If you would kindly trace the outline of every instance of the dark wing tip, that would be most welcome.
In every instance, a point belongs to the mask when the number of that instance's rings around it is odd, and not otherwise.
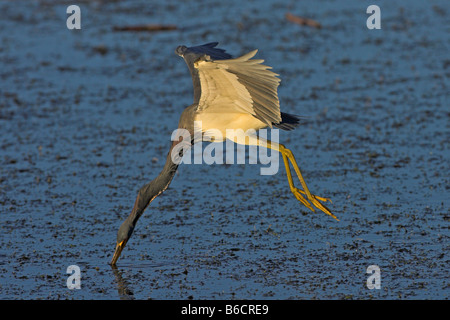
[[[279,123],[274,123],[273,125],[278,128],[284,130],[289,131],[294,129],[301,124],[302,117],[300,116],[290,114],[282,112],[281,111],[281,115],[282,121]]]
[[[190,47],[187,47],[183,45],[177,47],[175,51],[176,54],[180,56],[184,56],[186,53],[205,54],[211,57],[212,60],[221,60],[234,58],[223,49],[218,48],[214,48],[218,45],[218,42],[210,42],[212,43],[207,43],[202,45]]]

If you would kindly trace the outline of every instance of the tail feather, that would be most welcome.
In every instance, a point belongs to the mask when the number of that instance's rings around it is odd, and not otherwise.
[[[286,113],[281,112],[281,116],[282,120],[280,123],[274,123],[273,125],[278,128],[280,129],[289,131],[295,129],[298,125],[299,127],[300,123],[301,117],[294,115]]]

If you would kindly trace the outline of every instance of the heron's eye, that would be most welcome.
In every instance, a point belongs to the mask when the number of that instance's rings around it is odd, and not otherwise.
[[[187,47],[183,45],[182,46],[178,46],[175,51],[176,53],[177,54],[181,56],[184,55],[184,54],[187,49]]]

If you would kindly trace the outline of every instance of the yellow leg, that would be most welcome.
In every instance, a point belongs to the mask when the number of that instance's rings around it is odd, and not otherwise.
[[[314,212],[315,211],[314,209],[305,198],[300,195],[300,192],[304,194],[303,190],[301,190],[295,187],[293,181],[292,177],[288,160],[285,154],[282,153],[283,160],[286,168],[286,170],[288,181],[291,191],[294,195],[301,203]]]
[[[327,198],[321,197],[311,194],[301,174],[300,170],[294,157],[291,151],[284,146],[284,145],[272,142],[273,141],[266,140],[256,136],[247,136],[248,140],[243,144],[252,145],[256,145],[271,149],[280,152],[283,158],[286,170],[288,180],[291,191],[294,195],[301,203],[314,212],[315,210],[308,201],[309,200],[315,207],[339,221],[335,215],[325,206],[318,201],[319,200],[323,202],[330,201],[331,203],[331,200]],[[299,189],[295,187],[293,181],[290,168],[289,161],[293,166],[303,188],[303,190]],[[239,143],[243,142],[233,138],[232,141]],[[302,195],[302,194],[306,196],[306,200]]]
[[[295,192],[293,191],[306,195],[308,194],[304,191],[295,187],[293,183],[293,181],[287,156],[284,154],[280,152],[282,154],[284,163],[285,165],[287,176],[290,188],[293,193]],[[322,197],[316,195],[310,194],[313,197],[323,202],[329,201],[332,202],[331,199]],[[313,211],[315,210],[311,208],[312,212]],[[300,201],[304,202],[302,200],[298,200]]]
[[[297,199],[299,199],[300,195],[297,195],[298,192],[305,194],[309,201],[317,208],[339,221],[337,218],[328,208],[318,201],[319,200],[324,202],[329,201],[331,202],[331,200],[327,198],[319,197],[315,195],[311,194],[303,178],[299,168],[295,159],[291,151],[280,144],[278,147],[279,152],[282,154],[288,176],[288,180],[290,180],[290,185],[292,193],[293,192]],[[297,175],[304,190],[300,190],[296,188],[291,185],[292,179],[287,158],[291,162]],[[313,211],[314,211],[311,206],[305,205]],[[304,205],[304,201],[300,201],[303,203]],[[306,201],[303,197],[301,198]]]
[[[315,207],[339,221],[339,219],[324,205],[317,200],[324,202],[329,201],[331,202],[331,200],[327,198],[321,197],[311,194],[308,188],[295,159],[291,151],[281,144],[274,143],[270,141],[263,141],[262,145],[273,150],[275,150],[281,153],[285,166],[288,180],[291,191],[294,195],[301,203],[314,212],[315,211],[311,204],[300,194],[306,195],[306,197]],[[289,161],[292,165],[298,177],[303,188],[303,190],[299,189],[295,187],[293,181],[290,168]]]

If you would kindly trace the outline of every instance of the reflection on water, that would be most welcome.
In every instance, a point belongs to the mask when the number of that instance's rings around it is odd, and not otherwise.
[[[117,265],[111,266],[112,271],[117,284],[117,288],[120,300],[132,300],[136,299],[133,292],[129,287],[132,286],[133,282],[130,283],[125,275],[127,270],[136,269],[143,269],[147,270],[154,268],[159,268],[171,265],[173,264],[173,261],[164,261],[166,262],[153,263],[147,262],[135,264],[121,264],[119,268]]]
[[[127,283],[126,279],[124,279],[122,271],[117,268],[117,266],[111,266],[114,275],[117,283],[117,287],[119,296],[121,300],[134,300],[135,298],[133,292],[128,288],[129,284]]]

